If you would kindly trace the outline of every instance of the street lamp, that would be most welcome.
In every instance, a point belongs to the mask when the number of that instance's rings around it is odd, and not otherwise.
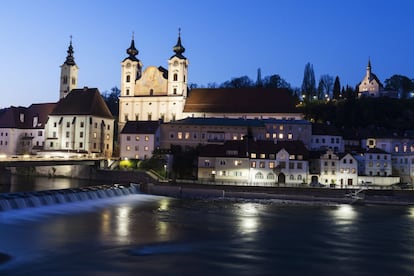
[[[165,178],[166,180],[167,178],[167,166],[168,165],[164,164]]]

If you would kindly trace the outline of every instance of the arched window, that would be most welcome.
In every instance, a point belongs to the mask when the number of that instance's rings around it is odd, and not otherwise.
[[[177,81],[178,80],[178,76],[175,72],[173,76],[173,81]]]
[[[273,173],[269,173],[267,176],[267,179],[270,180],[274,180],[275,179],[275,175]]]
[[[290,180],[294,180],[294,175],[290,175],[289,178]]]
[[[63,76],[63,81],[62,79],[63,84],[67,84],[67,76]]]
[[[256,179],[263,179],[263,174],[261,172],[257,172],[259,173],[256,173],[255,178]]]
[[[150,89],[150,96],[154,95],[153,94],[153,89]]]
[[[302,175],[298,175],[297,179],[298,177],[298,180],[302,180]]]
[[[126,78],[126,82],[129,83],[130,81],[130,75],[127,75]]]

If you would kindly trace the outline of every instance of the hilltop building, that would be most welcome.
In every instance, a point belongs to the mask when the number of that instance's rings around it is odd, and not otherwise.
[[[359,90],[358,95],[359,98],[364,97],[382,97],[384,96],[394,98],[398,98],[398,94],[397,91],[389,91],[385,90],[383,85],[378,78],[373,72],[372,74],[371,62],[369,58],[368,63],[368,64],[366,68],[366,73],[364,77],[360,83],[358,87]]]

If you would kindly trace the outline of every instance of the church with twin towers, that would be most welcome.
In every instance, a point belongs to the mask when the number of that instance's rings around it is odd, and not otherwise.
[[[127,56],[121,63],[121,75],[119,105],[119,118],[120,130],[127,121],[150,121],[161,120],[165,122],[174,121],[183,118],[183,111],[188,92],[188,60],[184,55],[185,49],[182,44],[180,31],[179,31],[177,43],[173,47],[173,54],[168,60],[168,69],[161,66],[147,66],[144,71],[143,64],[139,58],[139,51],[136,47],[134,38],[133,36],[129,48],[126,49]]]

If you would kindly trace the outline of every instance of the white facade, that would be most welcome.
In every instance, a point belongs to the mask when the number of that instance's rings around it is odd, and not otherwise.
[[[113,138],[114,120],[90,115],[68,115],[64,116],[60,115],[50,115],[45,130],[45,136],[46,140],[44,148],[45,150],[60,151],[69,151],[91,153],[95,153],[101,156],[111,157],[113,149]]]
[[[340,188],[346,187],[353,186],[358,184],[358,164],[357,160],[350,154],[348,153],[341,157],[338,163],[338,181],[337,186],[342,187]]]
[[[144,121],[142,120],[155,121],[162,120],[166,122],[173,121],[184,118],[183,113],[184,106],[187,95],[188,61],[182,54],[185,50],[181,43],[180,35],[177,44],[173,49],[176,54],[169,59],[168,64],[168,71],[161,67],[149,66],[142,72],[142,62],[136,58],[138,51],[135,47],[133,38],[130,47],[126,50],[129,55],[121,64],[121,91],[119,99],[119,125],[121,130],[128,120],[137,121]]]
[[[310,146],[310,150],[324,150],[331,149],[335,152],[344,152],[344,141],[342,136],[336,135],[312,135],[311,138]]]
[[[364,169],[363,174],[367,176],[390,176],[392,173],[392,165],[391,154],[381,150],[377,149],[371,149],[364,153]]]

